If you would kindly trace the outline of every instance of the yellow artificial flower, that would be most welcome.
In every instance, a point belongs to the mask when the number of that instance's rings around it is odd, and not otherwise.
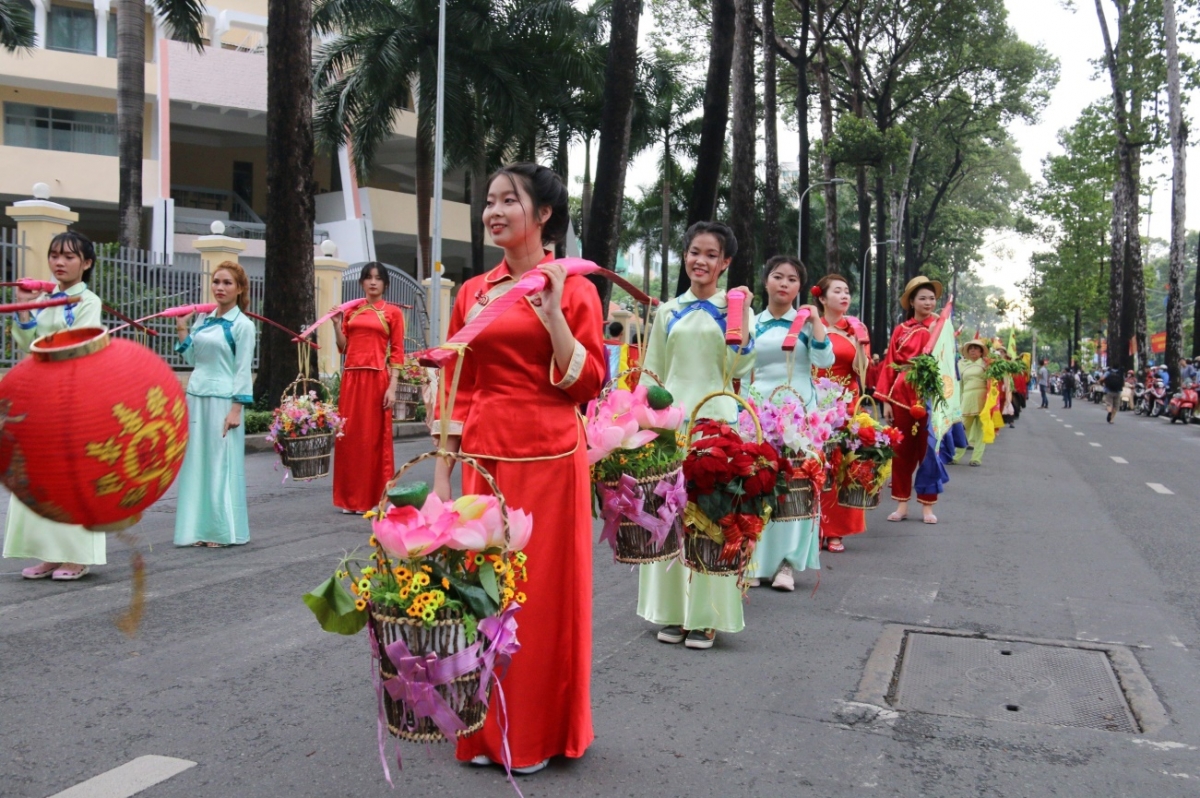
[[[373,576],[377,573],[376,569],[373,567],[367,567],[362,570],[362,576],[369,578]]]
[[[527,598],[526,594],[523,592],[517,592],[514,598],[517,603],[522,604],[526,602]]]
[[[410,617],[417,618],[421,614],[418,608],[414,605],[408,608],[407,613]]]
[[[441,581],[442,587],[447,590],[450,589],[450,583],[447,577],[443,577]]]
[[[516,552],[515,559],[518,565],[524,565],[527,559],[527,555],[523,552]]]
[[[369,590],[370,586],[370,580],[366,578],[362,578],[357,582],[360,591],[365,591]]]
[[[359,595],[360,591],[358,583],[351,583],[350,588],[351,592],[355,595]]]
[[[420,567],[421,571],[428,573],[432,573],[432,568],[428,565],[422,564]]]
[[[378,547],[378,541],[373,533],[369,539],[368,544],[372,547]]]
[[[360,611],[360,612],[365,610],[367,606],[367,603],[364,599],[360,598],[355,601],[356,610]]]
[[[415,576],[414,581],[418,582],[422,587],[429,585],[430,581],[429,575],[425,573],[420,573]]]
[[[401,581],[406,581],[411,579],[412,574],[410,570],[403,566],[398,566],[394,569],[394,573],[397,579]]]
[[[493,570],[498,574],[503,574],[507,569],[507,565],[498,560],[492,563]]]
[[[407,600],[410,594],[410,589],[406,587],[399,590],[399,595],[402,600]]]
[[[482,566],[486,561],[486,557],[482,554],[476,554],[474,557],[474,563],[478,566]]]

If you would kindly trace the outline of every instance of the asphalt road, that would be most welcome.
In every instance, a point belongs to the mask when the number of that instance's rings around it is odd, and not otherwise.
[[[586,756],[519,781],[525,796],[1195,796],[1200,794],[1200,547],[1197,537],[1200,430],[1124,415],[1108,426],[1102,408],[1081,402],[1068,411],[1053,397],[1051,412],[1030,410],[987,451],[982,468],[955,467],[935,525],[883,522],[888,507],[870,514],[868,534],[847,540],[847,553],[823,556],[824,571],[802,573],[792,595],[761,588],[750,592],[745,633],[720,636],[714,649],[704,653],[656,643],[652,628],[635,616],[637,576],[596,547],[593,701],[597,739]],[[405,765],[393,794],[384,783],[376,751],[375,707],[366,637],[343,638],[322,633],[298,597],[327,577],[341,552],[366,542],[367,522],[337,513],[329,504],[330,481],[284,484],[270,454],[248,456],[252,543],[237,549],[173,549],[174,494],[152,509],[136,531],[148,553],[148,601],[140,633],[128,640],[112,624],[130,596],[126,546],[110,540],[109,563],[78,583],[24,582],[19,561],[0,562],[0,795],[47,797],[144,755],[178,757],[198,764],[137,794],[149,798],[242,796],[513,795],[500,771],[456,764],[449,746],[403,746]],[[1167,713],[1168,725],[1147,735],[892,711],[854,702],[868,658],[888,623],[1052,639],[1119,642],[1132,649]],[[400,461],[426,448],[417,440],[396,445]]]

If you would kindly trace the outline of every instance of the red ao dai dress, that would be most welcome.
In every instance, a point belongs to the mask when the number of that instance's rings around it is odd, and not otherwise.
[[[895,448],[892,476],[892,498],[898,501],[908,501],[912,494],[914,475],[927,451],[928,415],[918,420],[912,415],[911,408],[915,405],[923,405],[913,388],[908,384],[900,368],[924,352],[930,341],[931,328],[938,318],[935,314],[920,322],[911,318],[894,328],[886,357],[882,365],[876,387],[875,398],[891,403],[894,416],[894,425],[904,436],[902,442]],[[937,494],[918,494],[917,499],[921,504],[932,505],[937,502]]]
[[[507,732],[513,767],[529,767],[555,755],[581,757],[594,737],[590,707],[592,562],[593,548],[590,476],[585,438],[577,407],[596,397],[604,385],[606,366],[601,334],[602,316],[598,293],[584,277],[570,276],[563,286],[562,311],[577,343],[566,374],[556,368],[551,339],[536,296],[524,298],[480,332],[466,351],[448,433],[461,436],[460,452],[476,459],[495,479],[508,505],[532,514],[533,532],[526,548],[528,579],[523,588],[527,598],[516,617],[521,648],[501,682],[507,706]],[[516,283],[505,261],[488,273],[468,280],[457,295],[449,326],[451,336]],[[483,729],[458,741],[456,757],[463,762],[480,755],[502,762],[499,695],[496,690]],[[488,494],[491,488],[469,465],[462,470],[463,493]],[[448,388],[455,370],[454,361],[443,370],[442,384]],[[436,439],[444,422],[439,418],[432,427]]]
[[[861,382],[865,375],[865,369],[870,358],[866,346],[860,342],[850,321],[844,316],[836,326],[827,327],[829,339],[833,345],[834,364],[828,369],[813,368],[814,378],[828,378],[845,386],[851,393],[855,402],[861,394]],[[866,532],[865,510],[843,506],[838,503],[836,486],[829,483],[821,493],[820,535],[822,539],[844,537]]]
[[[342,327],[347,343],[344,353],[342,385],[339,400],[339,413],[346,419],[343,436],[336,440],[333,497],[334,506],[351,511],[365,511],[378,505],[386,482],[394,475],[392,432],[393,409],[383,404],[390,378],[390,370],[400,368],[404,358],[404,319],[399,307],[380,301],[374,304],[365,304],[344,315]]]

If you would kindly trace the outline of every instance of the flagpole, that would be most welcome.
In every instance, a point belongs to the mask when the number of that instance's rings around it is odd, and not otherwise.
[[[435,135],[432,244],[431,305],[429,309],[430,346],[441,344],[441,284],[442,262],[442,207],[444,160],[444,105],[446,0],[440,0],[439,14],[435,118]]]

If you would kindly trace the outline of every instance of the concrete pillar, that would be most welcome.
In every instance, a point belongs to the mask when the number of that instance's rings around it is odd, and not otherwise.
[[[212,235],[198,237],[192,247],[200,253],[202,262],[201,277],[201,302],[206,303],[212,302],[211,285],[211,277],[220,264],[227,261],[238,263],[240,254],[246,247],[242,240],[224,235],[225,225],[219,221],[214,221],[211,226]]]
[[[23,239],[26,248],[23,276],[51,282],[55,281],[48,264],[47,254],[52,237],[66,231],[80,216],[64,205],[50,201],[49,186],[44,183],[38,183],[33,188],[34,199],[16,202],[4,212],[16,222],[19,242]]]
[[[40,49],[44,49],[46,45],[48,22],[48,13],[50,0],[33,0],[35,36],[35,48]]]
[[[455,284],[443,276],[440,281],[441,291],[440,299],[433,296],[432,279],[426,278],[422,282],[426,295],[426,307],[428,313],[434,302],[438,302],[441,332],[440,336],[433,335],[431,331],[427,330],[427,339],[431,344],[435,341],[445,341],[448,337],[448,330],[452,304],[452,291]]]
[[[96,55],[101,58],[106,58],[108,54],[108,22],[111,8],[110,0],[93,0],[96,17]]]
[[[327,239],[320,244],[322,256],[314,258],[316,315],[320,317],[342,301],[341,285],[344,272],[349,267],[349,263],[337,257],[337,245],[332,241]],[[317,353],[318,365],[318,372],[323,378],[341,372],[341,357],[337,350],[335,333],[332,321],[321,326],[318,331],[316,341],[320,348]]]

